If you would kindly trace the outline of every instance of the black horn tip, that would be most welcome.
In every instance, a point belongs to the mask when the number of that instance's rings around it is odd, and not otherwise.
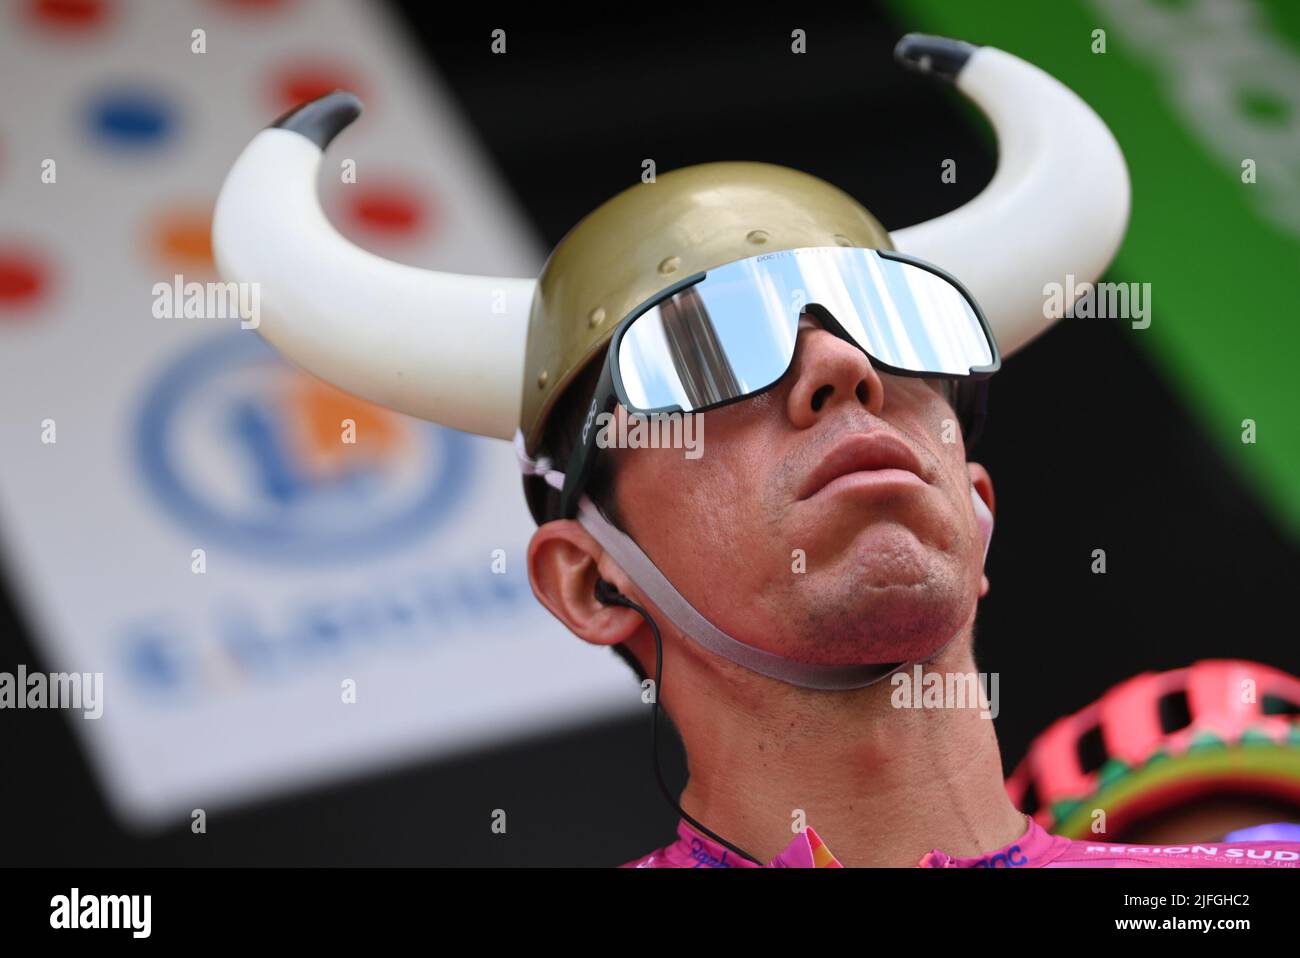
[[[323,151],[336,135],[353,122],[362,113],[362,103],[358,97],[347,91],[337,90],[292,109],[277,119],[270,127],[295,132],[307,138]]]
[[[979,48],[966,42],[944,37],[915,33],[902,36],[894,50],[895,59],[906,69],[950,82],[954,81],[971,56]]]

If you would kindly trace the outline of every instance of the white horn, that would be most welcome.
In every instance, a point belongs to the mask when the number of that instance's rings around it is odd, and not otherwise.
[[[536,280],[442,273],[395,263],[356,247],[332,228],[320,205],[315,186],[324,147],[361,112],[357,97],[340,90],[298,108],[255,137],[236,160],[217,198],[212,237],[215,262],[224,280],[260,284],[259,331],[290,360],[340,388],[387,407],[469,432],[510,439],[519,423],[526,328]]]
[[[1125,233],[1130,209],[1130,182],[1122,152],[1106,125],[1082,99],[1044,71],[1002,50],[911,33],[899,42],[894,55],[905,67],[952,82],[987,115],[998,137],[998,167],[990,184],[968,204],[929,221],[890,234],[897,248],[946,269],[969,288],[986,313],[1004,357],[1019,349],[1060,318],[1049,313],[1044,285],[1057,282],[1068,295],[1070,274],[1076,286],[1097,280],[1112,260]]]

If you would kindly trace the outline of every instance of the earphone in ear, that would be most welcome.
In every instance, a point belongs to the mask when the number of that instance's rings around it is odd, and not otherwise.
[[[595,597],[603,604],[621,604],[622,595],[617,587],[602,578],[598,577],[595,587]]]
[[[993,515],[972,484],[969,488],[977,520],[983,537],[985,549],[984,553],[986,559],[993,530],[994,520]]]

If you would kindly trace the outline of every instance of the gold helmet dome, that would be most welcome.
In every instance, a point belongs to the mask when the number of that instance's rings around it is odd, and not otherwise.
[[[537,450],[550,411],[573,377],[606,345],[620,319],[660,291],[682,279],[758,253],[814,246],[893,248],[887,230],[849,194],[816,177],[794,169],[761,162],[714,162],[676,169],[622,191],[581,220],[559,241],[539,276],[528,325],[520,426],[530,455]]]

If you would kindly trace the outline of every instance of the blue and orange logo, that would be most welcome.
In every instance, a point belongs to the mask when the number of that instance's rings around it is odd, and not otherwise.
[[[277,560],[337,560],[398,547],[431,530],[465,496],[473,466],[473,442],[464,434],[394,414],[331,387],[285,364],[258,335],[233,330],[208,340],[170,365],[146,393],[138,419],[136,454],[147,481],[162,506],[200,538],[256,557]]]

